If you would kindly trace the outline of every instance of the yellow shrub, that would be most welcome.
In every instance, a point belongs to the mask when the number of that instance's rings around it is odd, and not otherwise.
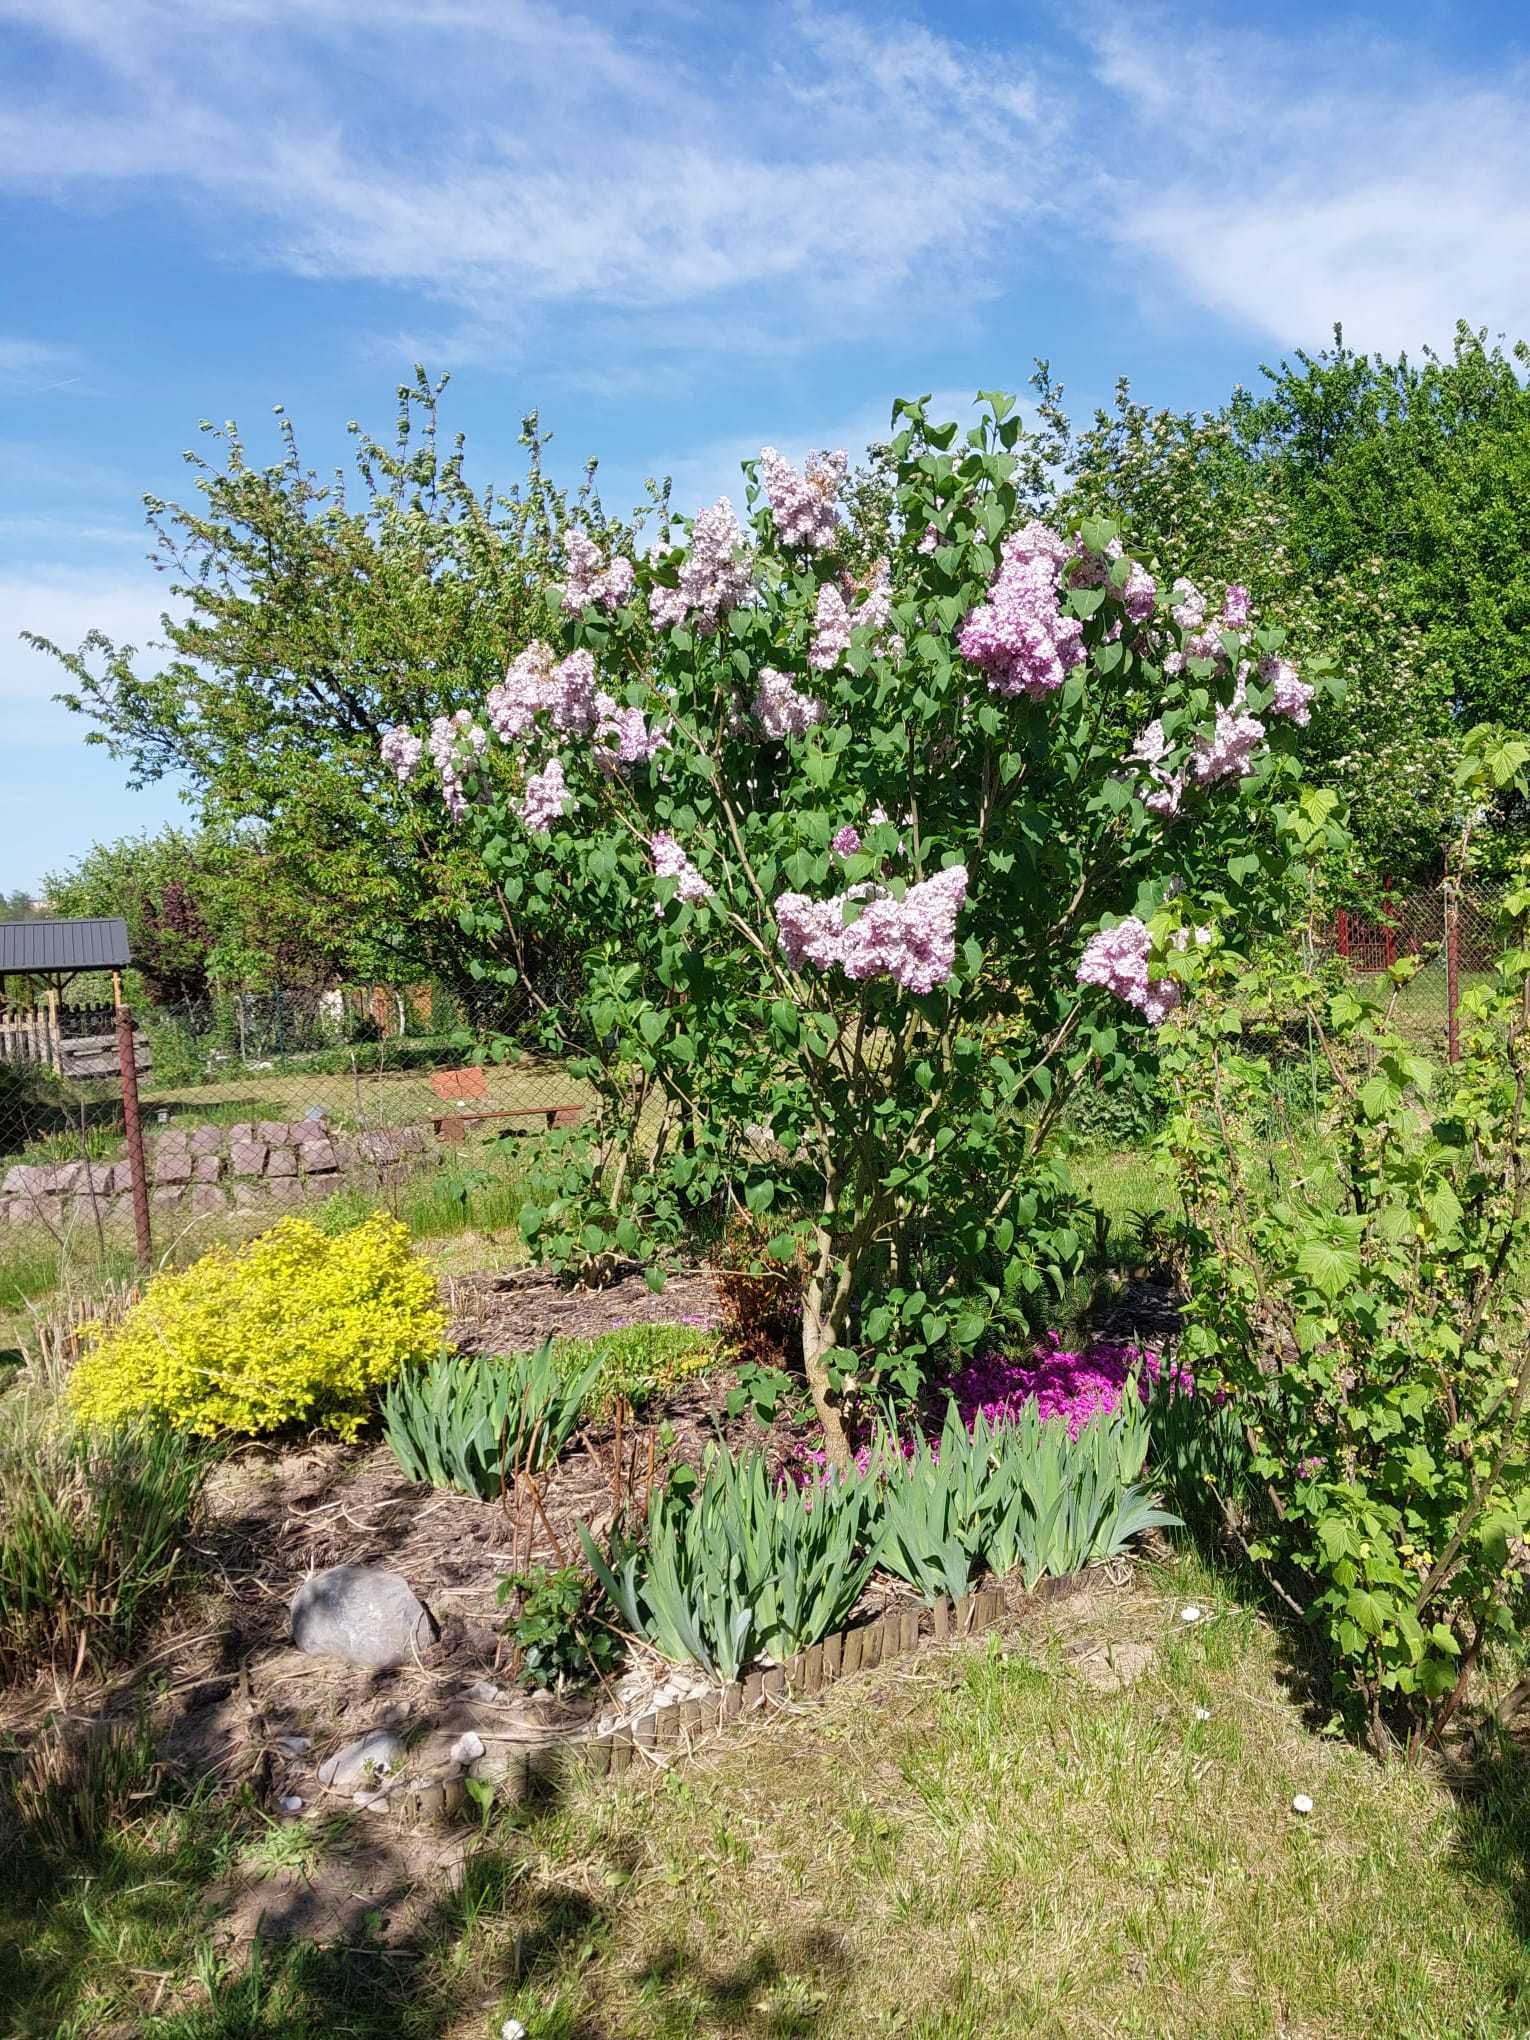
[[[374,1392],[407,1363],[422,1361],[439,1349],[446,1322],[431,1273],[410,1254],[405,1226],[378,1212],[346,1234],[329,1237],[301,1218],[287,1217],[237,1251],[216,1245],[186,1269],[161,1272],[119,1324],[102,1333],[71,1376],[70,1395],[81,1417],[104,1425],[151,1414],[193,1434],[268,1432],[291,1424],[319,1425],[351,1438],[368,1414]]]

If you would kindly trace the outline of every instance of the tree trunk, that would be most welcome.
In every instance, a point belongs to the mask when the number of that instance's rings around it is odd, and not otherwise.
[[[802,1312],[802,1346],[804,1369],[816,1411],[823,1428],[825,1448],[830,1463],[843,1470],[850,1467],[852,1460],[849,1437],[829,1373],[829,1357],[838,1341],[825,1304],[826,1275],[816,1268],[804,1285]]]

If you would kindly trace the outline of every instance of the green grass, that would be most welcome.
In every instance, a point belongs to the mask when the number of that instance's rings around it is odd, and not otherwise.
[[[536,2040],[744,2035],[971,2040],[1008,2033],[1416,2040],[1523,2034],[1530,2020],[1526,1895],[1530,1784],[1520,1764],[1484,1773],[1466,1789],[1424,1772],[1382,1768],[1305,1726],[1274,1637],[1186,1562],[1055,1610],[1052,1629],[927,1657],[834,1688],[823,1707],[744,1724],[685,1765],[613,1787],[577,1786],[561,1806],[489,1821],[457,1879],[434,1871],[409,1933],[385,1943],[362,1921],[335,1948],[267,1941],[256,1954],[224,1952],[217,1931],[229,1879],[268,1890],[275,1910],[295,1878],[336,1888],[362,1835],[406,1864],[408,1832],[338,1826],[292,1836],[234,1793],[122,1803],[88,1853],[73,1856],[19,1825],[0,1902],[0,2027],[19,2036],[143,2036],[143,2040],[487,2040],[515,2016]],[[1108,1690],[1130,1647],[1148,1663],[1123,1690]],[[1208,1613],[1193,1630],[1176,1620],[1191,1595]],[[1316,1803],[1305,1821],[1289,1809],[1299,1790]]]
[[[602,1419],[609,1417],[618,1399],[625,1401],[638,1416],[662,1401],[680,1385],[718,1363],[716,1336],[698,1328],[668,1324],[640,1324],[624,1327],[593,1339],[567,1338],[555,1341],[552,1357],[565,1375],[577,1374],[598,1352],[603,1363],[590,1397],[590,1412]]]

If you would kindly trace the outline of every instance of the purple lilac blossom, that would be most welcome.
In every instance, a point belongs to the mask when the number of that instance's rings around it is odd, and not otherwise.
[[[985,601],[970,613],[957,639],[962,656],[985,672],[990,690],[1006,698],[1024,694],[1036,700],[1057,690],[1084,657],[1081,622],[1062,614],[1058,599],[1058,574],[1070,554],[1063,540],[1034,519],[1003,542],[1001,564]]]
[[[1192,764],[1195,778],[1206,785],[1226,777],[1244,777],[1253,769],[1251,756],[1266,734],[1264,724],[1235,706],[1217,708],[1213,734],[1197,739]]]
[[[601,770],[611,772],[649,761],[656,753],[669,747],[667,735],[656,724],[651,729],[641,708],[619,705],[613,696],[601,689],[594,696],[596,721],[593,737],[596,761]]]
[[[678,898],[694,904],[713,896],[713,888],[689,860],[673,836],[667,832],[658,832],[649,839],[649,848],[657,877],[678,879]],[[663,913],[662,903],[656,903],[655,913]]]
[[[945,981],[954,966],[956,920],[966,895],[969,874],[958,864],[910,887],[900,902],[878,887],[862,883],[837,898],[817,902],[795,892],[781,895],[775,904],[779,943],[794,969],[807,963],[824,970],[837,964],[853,982],[886,975],[906,991],[924,995]],[[847,925],[844,912],[847,901],[860,905],[858,916]]]
[[[387,732],[381,740],[380,753],[384,766],[394,773],[400,784],[408,784],[417,768],[424,749],[424,740],[402,726]]]
[[[847,824],[837,830],[831,840],[831,847],[837,856],[845,858],[855,855],[860,849],[861,838],[858,830],[852,825]]]
[[[819,590],[815,612],[814,633],[807,662],[815,672],[827,672],[832,670],[851,643],[851,626],[849,613],[840,590],[832,583],[825,583]]]
[[[561,759],[555,754],[540,772],[528,777],[523,798],[519,805],[519,813],[524,826],[532,833],[549,832],[553,823],[567,813],[573,801],[566,783]]]
[[[1272,653],[1262,658],[1259,667],[1259,677],[1262,683],[1274,689],[1269,712],[1287,717],[1300,727],[1306,727],[1310,721],[1310,705],[1317,690],[1300,679],[1295,668]]]
[[[804,736],[808,729],[823,719],[823,705],[815,698],[799,691],[790,676],[770,667],[760,669],[752,710],[754,718],[766,737],[778,740]]]
[[[1248,588],[1240,584],[1230,584],[1226,590],[1219,619],[1222,627],[1232,631],[1242,632],[1248,628],[1251,617],[1251,606]]]
[[[1188,578],[1181,576],[1176,579],[1171,590],[1174,600],[1171,610],[1174,621],[1181,631],[1189,634],[1200,630],[1206,615],[1206,598]]]
[[[1120,592],[1120,598],[1130,622],[1140,625],[1148,621],[1154,614],[1157,598],[1157,585],[1152,576],[1139,563],[1133,562],[1128,580]]]
[[[586,533],[572,526],[563,534],[566,574],[563,586],[562,605],[566,614],[578,616],[586,607],[598,606],[613,612],[631,597],[635,579],[632,562],[619,554],[606,566],[599,550]]]
[[[471,762],[484,751],[487,740],[486,732],[475,723],[467,709],[459,709],[452,717],[443,716],[433,719],[428,740],[428,748],[439,778],[445,803],[454,821],[460,821],[466,810],[467,802],[462,776],[462,764]]]
[[[918,543],[916,550],[922,556],[933,554],[940,542],[940,534],[935,524],[928,524]]]
[[[1147,765],[1146,786],[1142,794],[1144,804],[1150,812],[1165,818],[1173,817],[1178,811],[1186,783],[1186,774],[1181,770],[1173,770],[1164,763],[1169,750],[1161,719],[1155,719],[1146,726],[1136,739],[1128,756],[1130,761]]]
[[[821,551],[833,544],[838,532],[834,504],[848,462],[845,450],[809,455],[801,473],[773,447],[762,448],[758,462],[778,536],[783,547]]]
[[[1102,987],[1139,1012],[1153,1025],[1159,1025],[1181,1002],[1180,987],[1170,978],[1150,979],[1149,971],[1152,943],[1147,925],[1135,916],[1128,916],[1111,928],[1099,930],[1086,945],[1075,972],[1078,983]]]
[[[746,549],[744,535],[729,499],[723,498],[709,508],[698,512],[693,521],[690,546],[681,559],[677,589],[671,590],[656,586],[650,591],[650,615],[656,627],[673,628],[694,610],[696,628],[705,634],[715,630],[722,616],[748,599],[754,588],[753,556]]]

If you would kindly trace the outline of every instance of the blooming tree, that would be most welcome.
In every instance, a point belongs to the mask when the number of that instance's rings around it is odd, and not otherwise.
[[[677,1240],[685,1208],[726,1200],[776,1228],[765,1253],[804,1262],[803,1361],[832,1455],[846,1457],[845,1393],[884,1362],[974,1349],[992,1317],[1076,1265],[1081,1240],[1068,1176],[1047,1146],[1071,1084],[1128,1067],[1134,1038],[1179,1003],[1192,954],[1268,907],[1283,864],[1280,802],[1298,777],[1292,744],[1314,697],[1235,585],[1216,599],[1131,557],[1108,522],[1067,534],[1022,517],[1014,482],[1018,417],[999,396],[964,440],[914,402],[894,406],[895,513],[888,554],[871,561],[843,512],[844,455],[821,456],[801,471],[771,448],[746,468],[746,516],[722,500],[642,558],[607,557],[588,533],[566,544],[563,643],[521,646],[481,710],[387,738],[391,769],[445,799],[494,877],[498,905],[466,923],[487,954],[551,928],[579,934],[588,961],[575,1006],[545,1008],[548,1043],[575,1047],[603,1102],[586,1125],[556,1138],[521,1218],[529,1239],[555,1265],[659,1252]]]

